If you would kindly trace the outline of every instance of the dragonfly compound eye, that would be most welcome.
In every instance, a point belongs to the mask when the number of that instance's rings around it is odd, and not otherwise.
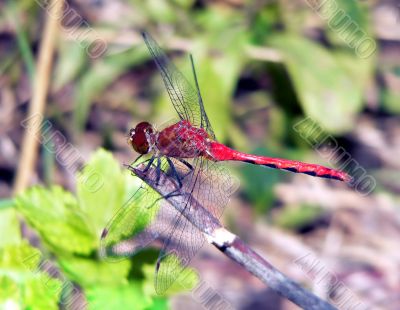
[[[141,154],[146,154],[149,152],[150,146],[148,139],[154,132],[154,130],[151,124],[147,122],[140,122],[135,128],[130,130],[129,139],[132,146],[135,151]]]

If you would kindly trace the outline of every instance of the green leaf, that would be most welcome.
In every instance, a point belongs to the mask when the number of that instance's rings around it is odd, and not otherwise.
[[[337,0],[333,1],[325,1],[321,7],[319,14],[326,22],[329,37],[332,42],[346,45],[351,48],[356,48],[357,44],[366,37],[370,37],[370,27],[368,17],[368,11],[366,7],[362,8],[362,4],[358,1]]]
[[[27,309],[59,309],[58,304],[62,288],[62,284],[59,280],[52,278],[41,272],[36,278],[31,278],[27,280],[24,286],[23,295],[23,302]]]
[[[40,270],[39,263],[41,259],[41,255],[39,251],[29,245],[27,241],[24,241],[18,245],[7,246],[0,250],[0,309],[14,307],[28,309],[58,309],[58,303],[62,286],[60,281],[51,277]]]
[[[95,153],[87,164],[78,175],[77,190],[77,196],[80,207],[85,213],[95,231],[96,236],[100,236],[101,232],[108,222],[119,208],[123,205],[127,198],[125,194],[127,179],[126,175],[121,171],[120,164],[115,160],[110,152],[100,149]],[[130,176],[131,183],[138,179]]]
[[[25,239],[21,244],[15,245],[10,245],[6,246],[0,250],[0,268],[17,270],[24,271],[33,271],[37,268],[40,261],[41,257],[40,251],[35,248],[31,247]]]
[[[302,206],[288,206],[283,209],[275,219],[275,223],[279,226],[290,229],[298,229],[303,227],[311,223],[323,213],[323,210],[314,206],[304,205]]]
[[[58,261],[60,266],[69,279],[77,283],[84,288],[99,285],[118,285],[127,283],[127,278],[131,264],[129,260],[125,260],[111,263],[107,262],[101,262],[89,259],[74,257],[60,257]]]
[[[53,86],[56,91],[60,89],[75,78],[76,78],[80,71],[85,65],[86,56],[87,56],[85,47],[80,42],[76,41],[71,41],[67,42],[63,42],[59,48],[59,56],[56,65],[55,69]]]
[[[56,253],[60,251],[83,254],[88,254],[94,250],[97,243],[97,237],[93,232],[92,228],[88,226],[88,220],[80,209],[76,200],[71,194],[65,191],[61,187],[55,186],[48,189],[38,187],[34,187],[18,196],[16,200],[17,209],[23,214],[26,220],[40,235],[42,239],[51,250]]]
[[[196,0],[172,0],[173,3],[181,7],[188,9],[194,5],[195,1]]]
[[[375,64],[376,60],[373,56],[367,59],[362,59],[358,57],[352,53],[348,52],[335,52],[334,55],[336,59],[339,63],[341,67],[343,67],[353,80],[353,83],[357,85],[357,87],[363,90],[368,86],[368,84],[374,77]]]
[[[263,9],[256,12],[253,12],[254,16],[249,20],[251,27],[249,33],[252,37],[252,43],[257,45],[261,45],[265,43],[265,38],[268,38],[275,29],[276,25],[280,22],[280,15],[278,2],[267,3],[263,4]]]
[[[362,89],[359,82],[347,71],[347,67],[335,58],[333,54],[321,46],[305,38],[287,35],[281,35],[275,37],[271,40],[272,44],[278,48],[284,56],[284,60],[304,111],[304,113],[318,123],[327,130],[333,133],[341,133],[349,130],[353,127],[356,115],[360,110],[362,106]]]
[[[21,297],[21,293],[19,289],[18,284],[17,282],[12,280],[13,279],[9,277],[1,274],[0,279],[0,308],[3,309],[7,309],[7,307],[14,307],[15,309],[19,309]]]
[[[148,295],[144,294],[141,283],[135,282],[130,282],[129,284],[116,286],[104,286],[98,285],[85,289],[86,297],[88,301],[88,309],[105,309],[109,310],[126,309],[134,309],[136,310],[145,309],[151,306],[152,301]]]
[[[147,307],[146,310],[166,310],[172,308],[169,306],[169,302],[168,299],[161,297],[153,297],[151,306]]]
[[[170,23],[174,23],[176,19],[177,15],[176,10],[171,4],[170,1],[156,0],[149,0],[145,2],[146,10],[147,15],[158,22]]]
[[[0,249],[6,245],[14,244],[18,244],[21,240],[20,226],[14,209],[0,209],[0,219],[1,217],[0,226]]]

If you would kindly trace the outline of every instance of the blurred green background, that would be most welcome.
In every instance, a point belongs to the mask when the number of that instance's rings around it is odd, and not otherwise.
[[[178,68],[191,80],[192,76],[188,54],[193,55],[206,111],[219,141],[244,152],[299,160],[347,170],[358,169],[354,186],[245,164],[229,163],[225,165],[241,185],[232,197],[222,220],[227,227],[246,241],[283,272],[335,304],[335,299],[314,280],[319,276],[303,270],[292,262],[306,253],[314,253],[324,267],[352,292],[352,300],[374,308],[397,309],[400,304],[396,291],[400,282],[400,258],[397,252],[399,236],[400,146],[400,12],[396,1],[350,0],[256,1],[234,0],[209,1],[177,0],[124,1],[80,0],[65,2],[55,37],[54,58],[47,77],[49,81],[37,160],[30,169],[20,158],[26,121],[33,96],[39,86],[37,65],[45,34],[45,24],[51,17],[48,1],[0,1],[0,236],[0,307],[6,309],[121,309],[179,309],[207,307],[195,287],[203,282],[235,309],[295,309],[294,305],[274,295],[264,285],[209,246],[205,246],[194,260],[185,285],[175,287],[165,296],[156,296],[153,287],[153,273],[157,252],[151,249],[131,259],[112,264],[102,261],[98,256],[100,233],[115,212],[141,183],[121,166],[133,161],[137,156],[126,142],[128,130],[144,119],[159,126],[177,117],[140,34],[141,29],[149,32],[169,54]],[[107,177],[100,191],[93,193],[83,186],[94,170]],[[29,184],[17,196],[13,188],[19,170],[29,169]],[[366,175],[370,181],[362,191],[359,182]],[[64,145],[75,152],[68,161]],[[306,129],[298,131],[299,121]],[[354,166],[345,166],[350,159]]]

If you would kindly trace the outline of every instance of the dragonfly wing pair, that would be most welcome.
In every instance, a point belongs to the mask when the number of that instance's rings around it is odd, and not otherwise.
[[[194,169],[190,172],[186,166],[172,158],[174,166],[180,175],[184,175],[182,188],[178,190],[184,198],[180,207],[184,212],[179,212],[164,199],[155,191],[148,187],[142,186],[117,213],[104,230],[101,242],[102,251],[106,258],[116,260],[134,255],[141,250],[157,242],[161,248],[155,274],[155,288],[157,293],[162,294],[173,284],[204,243],[205,239],[202,233],[196,227],[204,227],[209,224],[206,218],[196,218],[196,223],[188,222],[187,215],[192,212],[192,199],[194,199],[214,217],[220,218],[224,208],[228,201],[233,189],[232,178],[223,167],[200,157],[193,161]],[[166,175],[170,174],[169,165],[165,160],[161,168]],[[168,188],[166,192],[173,192],[175,188]],[[158,173],[153,168],[152,173]]]

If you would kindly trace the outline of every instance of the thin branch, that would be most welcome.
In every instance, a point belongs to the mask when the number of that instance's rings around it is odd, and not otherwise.
[[[297,305],[305,309],[319,309],[327,310],[336,309],[332,305],[322,300],[290,279],[274,267],[252,249],[238,237],[224,228],[219,221],[192,196],[188,193],[184,193],[178,189],[175,179],[162,172],[160,180],[156,185],[157,174],[154,168],[150,168],[147,172],[143,172],[143,164],[138,167],[129,167],[131,171],[155,190],[162,196],[179,212],[185,214],[187,220],[197,227],[206,237],[208,241],[227,256],[244,267],[248,271],[253,274],[277,293],[290,300]],[[191,208],[189,212],[183,212],[187,199],[190,199]],[[173,191],[175,195],[168,195]]]
[[[34,77],[33,90],[33,95],[30,104],[27,118],[28,122],[26,125],[22,145],[21,155],[19,161],[17,174],[14,185],[14,193],[20,192],[27,187],[33,172],[36,160],[38,147],[41,123],[37,121],[37,116],[43,117],[50,78],[54,48],[56,37],[58,31],[63,4],[63,0],[53,0],[48,7],[47,18],[44,30],[43,39],[41,43],[36,71],[36,76]]]

